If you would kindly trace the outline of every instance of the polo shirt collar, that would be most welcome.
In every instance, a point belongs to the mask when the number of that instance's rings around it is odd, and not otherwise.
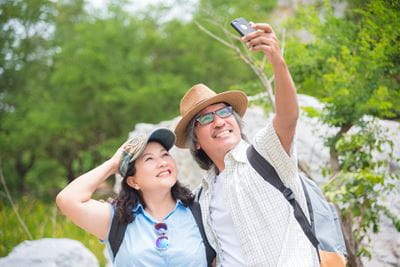
[[[141,213],[144,209],[143,210],[143,205],[140,203],[136,205],[133,210],[134,213]]]
[[[144,210],[143,205],[140,203],[136,205],[134,209],[133,207],[133,212],[137,214],[143,212]],[[171,213],[177,209],[179,207],[180,207],[184,206],[182,201],[179,198],[176,202],[176,206],[175,207]]]

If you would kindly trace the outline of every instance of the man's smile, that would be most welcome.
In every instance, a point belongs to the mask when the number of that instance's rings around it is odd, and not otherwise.
[[[226,129],[222,130],[221,132],[221,130],[216,132],[211,136],[214,138],[222,138],[228,136],[231,132],[232,134],[232,130]]]

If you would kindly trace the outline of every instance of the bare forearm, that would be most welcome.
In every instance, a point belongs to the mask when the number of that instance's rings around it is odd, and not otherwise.
[[[288,154],[290,154],[290,152],[299,112],[296,91],[294,84],[287,66],[284,60],[280,49],[278,40],[270,25],[261,23],[257,24],[253,24],[252,27],[257,30],[249,34],[242,38],[251,51],[262,51],[272,65],[275,77],[275,98],[276,114],[273,121],[273,125],[283,147]]]
[[[273,68],[275,77],[275,89],[276,119],[279,120],[282,127],[295,127],[298,118],[299,112],[298,102],[297,98],[296,89],[290,73],[286,64],[283,58],[281,58],[272,63]]]
[[[104,182],[109,177],[117,172],[123,147],[121,146],[114,155],[114,156],[99,166],[80,176],[69,184],[57,195],[56,202],[61,211],[77,225],[101,239],[105,239],[110,225],[110,221],[111,213],[110,204],[92,199],[93,194],[100,184]]]

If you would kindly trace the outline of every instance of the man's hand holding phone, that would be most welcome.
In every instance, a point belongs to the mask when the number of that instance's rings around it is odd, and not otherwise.
[[[246,20],[242,18],[239,18],[232,21],[231,24],[234,29],[237,30],[242,37],[241,40],[246,43],[247,47],[253,52],[260,51],[264,52],[268,59],[272,64],[280,62],[283,60],[282,54],[279,46],[279,42],[272,28],[269,24],[263,23],[250,23]]]

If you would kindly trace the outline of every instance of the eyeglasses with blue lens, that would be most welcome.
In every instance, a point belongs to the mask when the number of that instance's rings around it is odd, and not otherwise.
[[[215,117],[215,115],[217,115],[221,118],[224,118],[228,117],[233,114],[233,111],[232,106],[228,106],[224,107],[215,111],[207,113],[200,115],[195,119],[195,123],[198,124],[202,125],[206,125],[214,121]]]
[[[166,223],[158,223],[154,225],[154,228],[156,232],[159,236],[156,240],[155,245],[158,250],[164,250],[168,249],[169,245],[169,241],[167,236],[166,235],[168,228]]]

